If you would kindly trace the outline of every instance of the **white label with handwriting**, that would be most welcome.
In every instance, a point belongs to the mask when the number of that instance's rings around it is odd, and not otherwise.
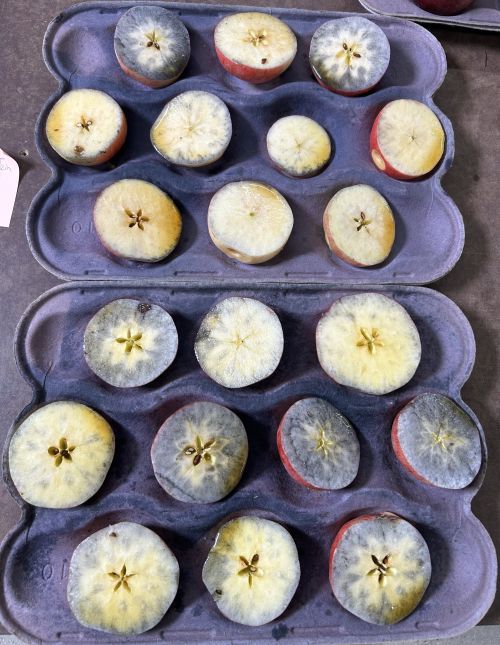
[[[9,227],[13,211],[19,180],[19,168],[17,162],[0,149],[0,226],[5,227]]]

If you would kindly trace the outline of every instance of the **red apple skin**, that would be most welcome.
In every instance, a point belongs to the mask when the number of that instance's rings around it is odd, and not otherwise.
[[[379,155],[386,167],[383,169],[376,167],[390,177],[401,180],[414,180],[421,179],[423,175],[412,176],[402,173],[392,166],[383,155],[379,146],[377,136],[378,125],[380,121],[382,110],[381,110],[376,118],[371,130],[370,139],[370,152],[373,156],[374,152]]]
[[[443,15],[453,15],[457,14],[471,6],[474,0],[415,0],[415,3],[421,8],[432,13]]]
[[[148,79],[135,72],[129,68],[124,65],[121,60],[117,58],[119,64],[124,73],[136,81],[140,82],[142,84],[155,89],[165,87],[171,84],[179,78],[182,72],[174,78],[167,80],[156,80]]]
[[[406,458],[399,441],[398,432],[398,421],[402,410],[401,410],[394,419],[391,431],[391,441],[394,452],[397,458],[405,469],[414,477],[422,483],[433,486],[435,486],[426,479],[412,467]],[[413,399],[406,404],[408,405],[415,399]]]
[[[242,80],[255,84],[260,84],[270,82],[280,75],[289,67],[293,60],[288,61],[281,65],[273,68],[259,69],[238,63],[225,56],[217,47],[215,47],[218,58],[222,66],[232,75]]]
[[[362,90],[353,92],[344,91],[337,89],[332,88],[325,84],[317,73],[315,69],[311,68],[314,76],[317,81],[320,85],[320,86],[333,93],[349,97],[364,95],[373,89],[378,83],[376,83]]]
[[[284,466],[288,473],[295,481],[301,485],[306,487],[312,490],[325,490],[311,484],[302,478],[299,474],[293,467],[290,462],[283,447],[282,442],[282,428],[284,421],[284,417],[280,422],[277,434],[277,445],[280,458]]]
[[[336,244],[328,226],[328,219],[325,211],[323,218],[323,226],[325,238],[327,244],[331,251],[336,255],[342,260],[351,265],[357,267],[366,267],[366,265],[355,261],[344,253]]]

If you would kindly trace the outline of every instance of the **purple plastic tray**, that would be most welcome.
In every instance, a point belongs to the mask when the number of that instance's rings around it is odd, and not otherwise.
[[[413,0],[359,0],[362,6],[370,12],[383,15],[414,20],[421,22],[437,23],[482,30],[493,31],[500,31],[500,0],[475,0],[473,6],[457,15],[445,16],[431,13],[422,9],[415,4]]]
[[[13,495],[23,508],[22,520],[6,537],[0,551],[1,586],[0,618],[10,631],[32,641],[120,642],[118,638],[82,628],[71,615],[65,596],[69,560],[76,545],[89,534],[113,521],[132,520],[146,524],[167,540],[181,564],[180,588],[175,601],[160,625],[135,641],[246,643],[279,640],[301,644],[313,642],[361,643],[451,636],[469,629],[482,618],[494,598],[497,566],[494,548],[487,532],[471,512],[471,500],[482,483],[486,464],[486,448],[480,423],[459,396],[474,363],[475,346],[471,328],[462,312],[442,294],[420,287],[372,288],[393,297],[409,310],[421,334],[423,349],[422,362],[410,384],[390,395],[374,397],[334,384],[320,368],[315,353],[314,332],[320,316],[336,298],[362,289],[350,287],[257,285],[244,288],[234,285],[200,287],[187,282],[158,286],[153,283],[80,282],[56,287],[32,303],[17,329],[16,350],[19,368],[35,393],[20,419],[40,403],[65,398],[81,400],[106,415],[116,432],[117,446],[114,462],[101,491],[84,506],[62,511],[38,509],[23,504],[13,486],[4,453],[4,476]],[[418,610],[397,625],[386,627],[367,624],[342,609],[331,593],[327,571],[329,545],[341,524],[359,513],[391,510],[414,522],[429,543],[433,567],[432,581]],[[249,628],[224,620],[201,582],[201,569],[217,525],[235,513],[253,511],[278,520],[289,528],[299,549],[302,572],[300,586],[289,608],[277,621],[261,627]],[[154,478],[149,453],[153,437],[164,419],[181,405],[197,399],[212,400],[231,407],[245,422],[250,444],[249,460],[240,485],[226,500],[210,505],[183,504],[166,495]],[[473,484],[461,491],[448,491],[420,484],[403,470],[390,448],[390,427],[395,414],[413,395],[430,390],[450,395],[476,421],[483,445],[483,465]],[[83,329],[95,311],[109,301],[123,296],[156,302],[171,312],[180,334],[179,354],[170,369],[150,385],[126,391],[110,387],[91,373],[82,354]],[[234,294],[256,297],[274,307],[284,327],[285,351],[277,371],[268,379],[252,387],[231,391],[218,386],[200,370],[193,352],[194,339],[203,315],[217,300]],[[353,485],[338,492],[313,492],[292,481],[281,464],[274,441],[279,419],[293,400],[310,395],[325,397],[347,415],[360,435],[361,469]]]
[[[213,44],[213,28],[222,17],[243,8],[159,2],[177,13],[187,26],[192,40],[192,58],[180,80],[167,88],[152,91],[129,78],[119,69],[113,50],[113,30],[123,11],[137,2],[90,2],[69,8],[52,21],[46,33],[43,49],[46,64],[59,83],[59,88],[42,109],[35,131],[39,152],[54,174],[33,202],[27,218],[27,234],[33,254],[44,267],[62,279],[152,279],[160,281],[175,277],[186,280],[320,282],[343,284],[428,283],[449,272],[461,255],[464,239],[463,221],[460,212],[441,186],[441,178],[453,162],[454,138],[451,123],[431,100],[446,75],[446,60],[441,44],[427,31],[416,24],[383,17],[370,18],[384,30],[390,41],[392,54],[389,68],[376,90],[361,98],[344,97],[330,93],[313,80],[308,61],[308,47],[314,30],[326,20],[348,14],[279,9],[262,9],[284,19],[298,35],[298,55],[289,70],[273,83],[256,87],[228,75],[217,60]],[[92,226],[92,209],[97,195],[106,185],[123,178],[142,178],[158,185],[172,196],[182,211],[184,226],[179,246],[164,262],[149,264],[120,260],[106,253]],[[278,188],[290,202],[295,215],[295,228],[283,252],[264,265],[247,266],[227,257],[210,242],[206,224],[207,207],[213,194],[228,182],[243,179],[263,180]],[[108,92],[124,107],[130,131],[124,147],[111,163],[96,169],[74,166],[62,160],[49,146],[44,132],[47,113],[64,91],[88,86]],[[216,93],[229,105],[234,127],[233,139],[223,159],[208,169],[183,169],[170,165],[152,149],[148,130],[167,100],[189,89],[203,89]],[[378,110],[389,101],[403,97],[421,100],[435,110],[446,131],[446,152],[436,171],[424,180],[409,183],[392,179],[376,170],[369,153],[369,133]],[[350,266],[330,252],[324,240],[321,217],[329,200],[340,187],[361,181],[372,185],[386,197],[396,214],[396,242],[388,260],[378,267],[363,269]],[[331,135],[336,153],[321,175],[307,179],[289,179],[271,166],[265,151],[265,135],[274,121],[286,114],[303,113],[321,122]]]

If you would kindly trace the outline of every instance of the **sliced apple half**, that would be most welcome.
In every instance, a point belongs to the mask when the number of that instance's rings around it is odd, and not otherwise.
[[[439,119],[429,107],[418,101],[410,99],[398,99],[387,104],[379,113],[372,127],[370,139],[371,157],[377,168],[393,178],[407,180],[417,179],[430,173],[437,165],[443,156],[445,143],[445,134]]]
[[[418,331],[413,321],[405,309],[391,298],[377,293],[360,293],[343,297],[334,302],[330,308],[319,321],[316,332],[316,345],[319,362],[326,373],[339,384],[349,386],[370,394],[385,394],[400,388],[411,380],[420,362],[421,354],[421,344]]]

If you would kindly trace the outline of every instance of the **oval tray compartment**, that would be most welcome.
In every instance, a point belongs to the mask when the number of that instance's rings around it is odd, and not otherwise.
[[[475,346],[471,328],[461,311],[446,297],[422,287],[378,287],[371,290],[387,294],[405,306],[416,323],[423,341],[422,361],[412,382],[386,397],[366,395],[333,383],[320,368],[316,355],[314,337],[318,319],[336,298],[362,289],[321,286],[197,286],[187,282],[164,285],[89,281],[59,286],[40,297],[27,311],[17,329],[16,349],[19,368],[34,390],[34,399],[19,418],[41,403],[65,398],[81,400],[105,415],[115,429],[117,448],[112,468],[100,492],[83,506],[63,511],[36,509],[22,503],[10,479],[5,448],[4,475],[11,492],[23,509],[22,521],[7,536],[0,551],[1,580],[0,615],[9,631],[33,641],[119,642],[118,638],[82,628],[74,619],[65,599],[68,565],[73,549],[88,534],[112,522],[127,519],[145,523],[166,539],[180,561],[181,579],[177,600],[157,628],[139,637],[140,642],[272,642],[287,635],[287,641],[303,645],[322,638],[338,643],[359,643],[444,637],[463,632],[478,622],[493,601],[496,582],[496,553],[487,532],[471,512],[471,499],[480,487],[486,466],[486,448],[480,423],[460,398],[460,391],[474,364]],[[398,624],[386,628],[365,623],[343,610],[331,594],[327,574],[328,550],[341,523],[361,512],[391,510],[414,522],[429,543],[433,565],[432,581],[418,610]],[[217,524],[242,510],[273,517],[289,527],[298,546],[303,573],[298,591],[286,613],[271,624],[256,628],[242,627],[223,618],[201,583],[201,568]],[[199,399],[216,401],[233,409],[245,422],[250,444],[249,460],[240,485],[223,501],[209,505],[183,504],[166,495],[155,480],[149,456],[152,439],[165,418],[185,403]],[[403,470],[390,447],[390,426],[397,411],[415,394],[431,390],[447,394],[473,417],[481,434],[484,464],[473,484],[461,491],[448,491],[420,484]],[[170,368],[149,386],[127,390],[116,389],[99,380],[86,366],[82,349],[83,331],[89,319],[103,304],[124,296],[157,303],[171,312],[179,332],[179,354]],[[227,390],[210,380],[199,368],[193,352],[194,339],[203,316],[216,301],[230,295],[244,295],[260,299],[275,308],[284,328],[285,350],[277,371],[267,380],[243,390]],[[280,417],[294,400],[310,395],[324,397],[340,409],[355,425],[361,444],[361,470],[353,484],[340,492],[312,492],[290,479],[278,458],[275,437]]]
[[[348,14],[278,9],[270,10],[289,24],[298,36],[298,55],[289,70],[273,83],[255,87],[228,75],[218,62],[213,45],[213,31],[219,19],[241,7],[158,3],[175,11],[189,28],[192,44],[191,61],[179,81],[161,90],[148,89],[126,76],[118,66],[113,49],[113,32],[118,19],[133,2],[89,2],[64,11],[48,26],[43,49],[47,66],[59,82],[59,88],[42,109],[36,128],[36,140],[41,155],[54,174],[32,203],[27,220],[27,233],[33,255],[48,270],[63,279],[170,279],[251,280],[348,284],[423,283],[434,281],[450,271],[461,255],[464,238],[463,220],[456,206],[440,185],[442,176],[450,166],[455,152],[452,125],[431,99],[446,74],[446,59],[440,43],[419,25],[384,17],[369,17],[387,33],[392,49],[389,69],[374,92],[355,98],[331,94],[313,80],[307,57],[312,34],[323,21]],[[105,251],[92,227],[92,207],[99,192],[109,184],[122,178],[141,178],[155,183],[173,197],[182,212],[184,227],[178,248],[165,260],[157,264],[137,263],[114,258]],[[294,230],[284,250],[274,259],[260,266],[246,266],[225,256],[211,242],[205,221],[211,196],[227,182],[244,179],[267,181],[286,196],[295,214]],[[49,110],[64,91],[89,86],[110,93],[123,107],[130,127],[124,147],[110,164],[97,168],[78,167],[65,162],[50,148],[45,135],[45,123]],[[167,100],[190,88],[212,91],[228,103],[234,126],[232,143],[220,161],[206,169],[182,169],[168,164],[150,145],[149,129]],[[390,100],[410,97],[424,102],[436,112],[446,131],[446,149],[442,161],[430,176],[416,183],[394,180],[377,171],[369,156],[369,132],[379,109]],[[329,251],[323,237],[322,216],[329,199],[342,187],[359,182],[371,184],[385,196],[395,213],[397,232],[393,252],[381,266],[366,269],[349,266]],[[307,179],[289,179],[272,167],[265,149],[265,133],[278,118],[293,113],[305,114],[321,122],[331,136],[336,154],[321,175]]]

